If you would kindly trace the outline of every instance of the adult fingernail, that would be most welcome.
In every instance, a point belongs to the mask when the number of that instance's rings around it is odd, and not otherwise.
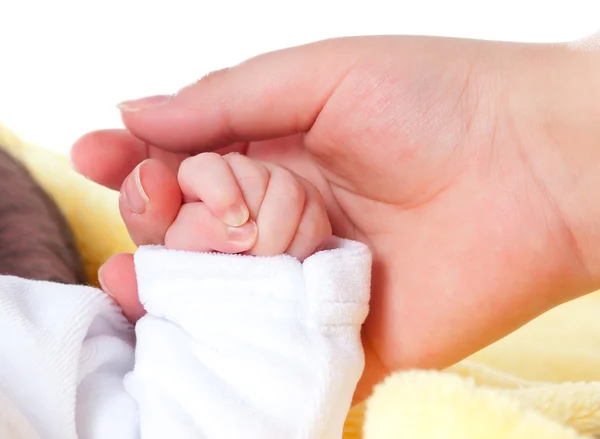
[[[170,99],[172,95],[157,95],[133,100],[129,100],[121,102],[117,106],[121,111],[128,112],[134,112],[139,111],[166,104]]]
[[[229,241],[250,248],[254,243],[256,239],[257,233],[257,227],[255,221],[248,221],[247,223],[239,227],[229,227],[228,231],[229,233]]]
[[[134,170],[131,176],[129,176],[125,185],[125,198],[130,209],[137,214],[144,214],[149,199],[143,187],[141,179],[141,171],[145,162],[141,162]]]
[[[223,219],[224,223],[232,227],[238,227],[244,225],[248,221],[250,213],[246,205],[244,204],[232,206],[226,210]]]

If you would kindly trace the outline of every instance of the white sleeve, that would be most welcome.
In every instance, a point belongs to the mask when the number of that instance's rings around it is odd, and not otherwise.
[[[142,247],[135,256],[140,298],[148,313],[137,325],[136,365],[126,380],[126,388],[139,404],[141,439],[155,439],[169,437],[181,439],[334,439],[342,437],[343,426],[355,388],[365,366],[360,336],[361,326],[367,314],[370,288],[371,256],[365,245],[344,240],[333,240],[331,248],[313,255],[302,263],[288,256],[260,257],[168,251],[158,247]]]
[[[133,368],[133,332],[116,305],[99,290],[83,286],[73,286],[47,282],[33,281],[7,276],[0,276],[0,437],[10,439],[136,439],[139,431],[137,406],[134,400],[124,391],[123,376]]]
[[[72,286],[0,276],[0,438],[15,439],[199,439],[338,439],[364,362],[359,330],[367,314],[370,285],[370,255],[366,247],[353,242],[334,241],[336,248],[320,252],[302,263],[285,255],[270,258],[168,251],[157,247],[141,247],[135,255],[140,297],[148,312],[136,326],[137,344],[134,353],[133,331],[113,302],[99,290],[82,286]]]

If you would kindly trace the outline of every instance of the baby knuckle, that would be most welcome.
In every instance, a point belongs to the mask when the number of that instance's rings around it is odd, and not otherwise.
[[[297,234],[299,238],[312,243],[320,238],[322,231],[322,227],[320,223],[317,219],[313,217],[314,218],[308,218],[303,221],[301,226],[298,230]]]
[[[222,160],[221,155],[211,152],[203,153],[184,159],[179,166],[178,175],[178,180],[188,180],[193,178],[201,170],[210,168],[215,165],[216,161]]]
[[[197,165],[197,156],[193,156],[193,157],[186,158],[186,159],[182,161],[179,167],[178,173],[178,177],[181,178],[186,178]]]
[[[222,158],[219,154],[212,152],[206,152],[190,157],[183,160],[180,167],[188,170],[196,168],[200,166],[205,166],[213,163],[218,160],[222,160]]]
[[[249,175],[238,178],[238,183],[241,191],[244,196],[257,195],[264,195],[266,192],[266,187],[267,185],[265,181],[261,176],[255,175]]]
[[[223,156],[215,152],[204,152],[199,154],[195,157],[200,164],[205,165],[211,164],[218,161],[222,161],[223,160]]]
[[[320,241],[326,238],[331,235],[331,225],[326,216],[322,215],[319,212],[306,221],[306,228],[305,235],[312,240]]]
[[[168,248],[175,248],[177,245],[177,236],[172,227],[169,227],[165,233],[164,240],[165,246]]]
[[[281,187],[285,197],[292,203],[297,204],[303,204],[305,200],[306,195],[304,187],[296,177],[296,176],[287,170],[281,170],[280,174],[282,183]]]

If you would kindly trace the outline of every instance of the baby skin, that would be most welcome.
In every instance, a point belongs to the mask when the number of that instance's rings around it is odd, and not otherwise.
[[[84,285],[30,279],[10,272],[0,276],[0,409],[0,437],[59,439],[157,439],[172,438],[238,439],[331,439],[343,437],[344,423],[365,364],[360,332],[369,309],[371,254],[364,244],[334,237],[321,196],[313,186],[287,170],[238,155],[204,154],[187,158],[171,168],[156,159],[144,162],[124,181],[118,206],[138,248],[133,255],[123,254],[112,258],[99,273],[104,291]]]
[[[311,183],[286,169],[272,164],[250,159],[238,153],[221,154],[206,153],[186,158],[175,172],[160,161],[150,159],[143,162],[127,177],[122,186],[119,204],[121,214],[135,245],[163,245],[168,249],[201,252],[239,253],[258,256],[289,255],[302,261],[322,247],[333,234],[321,194]],[[100,277],[104,290],[117,300],[130,320],[136,321],[144,312],[136,296],[135,273],[132,255],[120,254],[112,258],[103,268]],[[146,172],[151,166],[153,179],[145,178]]]
[[[143,331],[154,309],[141,306],[153,297],[152,289],[168,288],[161,279],[136,278],[136,264],[143,264],[144,252],[151,243],[165,249],[182,264],[174,270],[158,265],[155,272],[172,271],[170,279],[184,282],[201,302],[201,306],[189,306],[188,316],[175,323],[196,334],[197,346],[215,346],[213,354],[203,354],[189,368],[194,371],[213,370],[218,371],[194,380],[203,386],[204,400],[193,403],[200,412],[195,422],[201,422],[207,437],[238,437],[241,430],[247,438],[287,437],[312,439],[341,437],[341,430],[364,365],[364,356],[360,339],[360,328],[367,314],[370,279],[370,255],[364,245],[334,238],[322,197],[312,184],[282,167],[250,159],[240,154],[205,153],[185,159],[175,172],[155,159],[141,163],[124,182],[119,203],[121,213],[133,239],[142,249],[135,256],[121,255],[104,267],[104,289],[115,297],[131,321],[137,321],[137,331]],[[138,376],[162,376],[153,369],[139,368]],[[164,330],[156,330],[157,338],[169,339],[170,326],[166,324]],[[150,337],[145,344],[138,339],[138,352],[145,352],[146,343],[156,344]],[[168,293],[168,297],[176,303],[186,297]],[[164,370],[173,370],[181,366],[174,362]],[[223,416],[236,422],[218,423]],[[149,172],[154,178],[148,179],[145,172],[150,167],[156,168]],[[160,425],[171,425],[166,415]],[[147,430],[155,429],[153,416]],[[157,358],[147,364],[158,364],[162,359]]]

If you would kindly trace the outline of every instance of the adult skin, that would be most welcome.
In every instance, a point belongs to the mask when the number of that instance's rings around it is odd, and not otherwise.
[[[162,188],[156,183],[190,154],[216,150],[238,150],[251,157],[276,162],[310,180],[324,195],[336,235],[366,242],[374,252],[372,310],[363,330],[367,365],[355,397],[362,400],[388,372],[403,368],[444,368],[504,336],[554,306],[599,288],[600,262],[595,246],[600,232],[600,171],[600,55],[590,42],[588,49],[572,44],[522,44],[441,38],[391,36],[336,39],[265,54],[231,68],[211,74],[171,96],[129,101],[120,106],[127,130],[98,131],[80,138],[72,152],[73,163],[82,174],[106,187],[135,189],[133,168],[147,158],[137,174],[149,198],[144,214],[127,217],[128,226],[138,244],[160,243],[180,204],[174,187]],[[117,255],[102,269],[102,282],[134,320],[139,314],[131,255]]]

